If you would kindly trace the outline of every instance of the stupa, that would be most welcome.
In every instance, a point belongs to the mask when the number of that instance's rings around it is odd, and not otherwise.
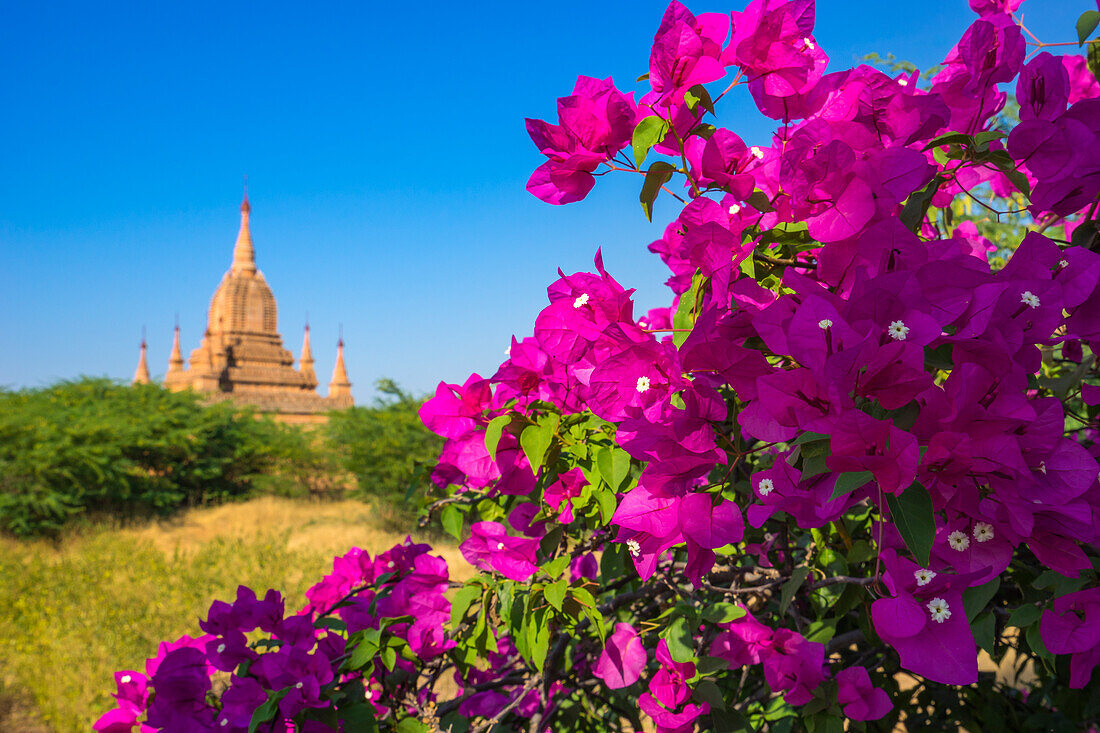
[[[344,361],[342,336],[338,344],[337,360],[327,397],[318,394],[308,323],[305,328],[300,367],[295,369],[293,353],[284,347],[277,325],[277,305],[271,289],[257,267],[249,223],[250,205],[246,192],[240,208],[241,222],[230,269],[226,272],[211,301],[205,334],[185,366],[180,347],[179,326],[175,328],[173,343],[164,385],[172,390],[192,389],[206,396],[208,403],[229,400],[251,406],[284,422],[295,423],[317,423],[325,421],[329,411],[351,407],[354,403]],[[148,380],[143,340],[141,358],[135,381]]]

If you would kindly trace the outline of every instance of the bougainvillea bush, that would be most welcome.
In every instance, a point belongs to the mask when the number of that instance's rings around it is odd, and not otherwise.
[[[888,75],[868,66],[829,72],[827,51],[813,38],[813,0],[754,0],[741,12],[695,15],[675,0],[660,21],[639,93],[583,75],[558,105],[558,123],[528,120],[528,130],[543,158],[527,188],[551,205],[580,201],[603,174],[638,175],[642,212],[677,210],[651,249],[669,266],[672,306],[641,314],[596,253],[594,271],[563,275],[548,287],[549,303],[494,375],[440,386],[420,417],[445,440],[423,516],[460,538],[463,557],[481,572],[460,585],[427,546],[407,542],[373,558],[358,549],[339,559],[297,613],[274,591],[214,603],[197,636],[163,644],[144,669],[118,672],[117,706],[97,723],[100,731],[161,730],[739,731],[944,730],[1078,730],[1100,720],[1100,684],[1089,684],[1100,658],[1100,473],[1098,348],[1100,344],[1100,92],[1095,10],[1082,14],[1076,42],[1043,44],[1018,22],[1018,0],[970,0],[977,18],[934,73]],[[719,124],[715,105],[740,86],[777,131],[752,145]],[[1002,248],[981,233],[992,224],[1021,234]]]

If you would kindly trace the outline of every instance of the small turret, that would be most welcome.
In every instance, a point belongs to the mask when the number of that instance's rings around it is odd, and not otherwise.
[[[139,363],[134,374],[132,384],[149,384],[151,380],[147,362],[147,345],[144,336],[141,342]]]
[[[331,381],[329,385],[328,399],[342,406],[350,406],[353,402],[350,390],[351,384],[348,378],[345,365],[343,348],[344,343],[341,337],[338,343],[337,357]]]
[[[169,362],[169,367],[166,377],[182,374],[184,363],[180,348],[180,330],[178,324],[174,328],[173,342]]]
[[[300,361],[300,367],[299,371],[306,379],[310,390],[314,389],[318,383],[314,368],[314,360],[311,353],[310,336],[310,327],[307,321],[304,330],[304,335]]]

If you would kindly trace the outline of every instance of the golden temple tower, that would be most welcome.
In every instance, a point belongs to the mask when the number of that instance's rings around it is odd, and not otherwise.
[[[324,422],[328,411],[352,406],[353,402],[343,360],[342,339],[338,348],[337,369],[342,376],[338,381],[335,374],[329,397],[318,395],[307,324],[300,368],[295,370],[293,354],[284,347],[277,326],[277,308],[275,298],[262,273],[257,268],[249,222],[250,206],[246,193],[241,205],[241,223],[234,248],[231,267],[225,274],[210,303],[206,331],[199,346],[193,350],[185,369],[179,345],[179,327],[175,329],[172,352],[164,384],[171,390],[193,389],[207,395],[210,402],[229,399],[252,406],[285,422],[306,423]]]

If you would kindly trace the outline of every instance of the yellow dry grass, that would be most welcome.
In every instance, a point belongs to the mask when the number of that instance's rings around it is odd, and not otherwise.
[[[414,540],[429,542],[448,563],[453,577],[462,580],[473,574],[456,547],[441,542],[438,536],[430,538],[418,532],[400,532],[390,529],[401,520],[391,509],[356,501],[305,501],[274,497],[262,497],[247,502],[187,511],[169,520],[157,521],[141,527],[118,530],[118,536],[138,542],[147,542],[166,554],[191,554],[217,540],[246,540],[262,535],[277,535],[283,538],[286,550],[326,554],[333,557],[346,553],[351,547],[359,547],[374,554],[389,548],[411,534]]]

